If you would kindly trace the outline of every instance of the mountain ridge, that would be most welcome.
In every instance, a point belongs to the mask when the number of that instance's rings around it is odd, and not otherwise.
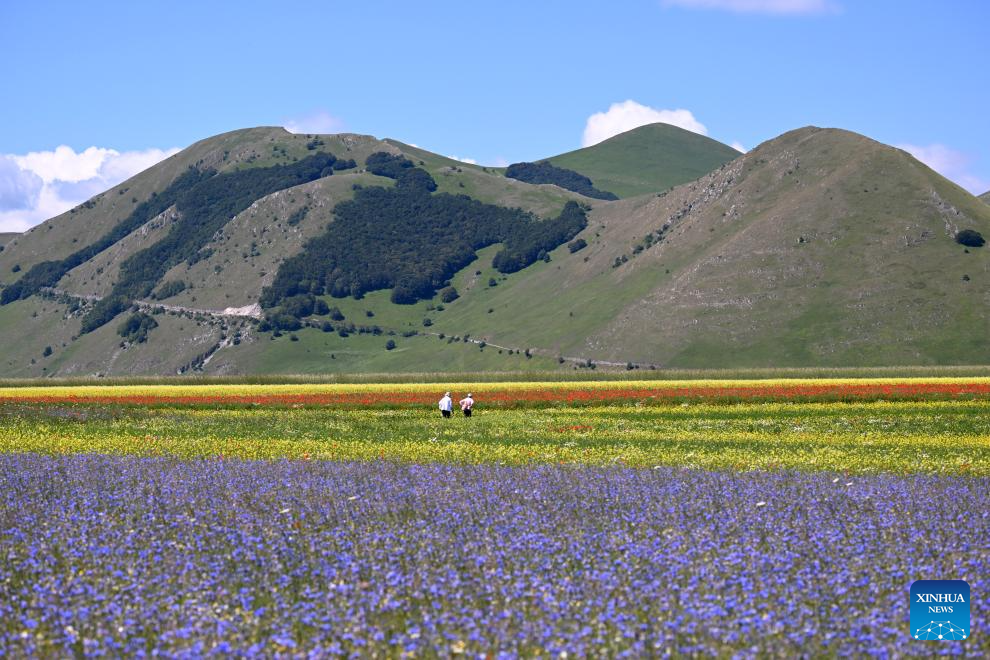
[[[169,294],[161,300],[141,299],[137,308],[159,322],[143,342],[122,341],[116,330],[131,311],[89,334],[79,336],[82,314],[109,290],[120,263],[162,235],[175,220],[173,207],[67,274],[56,288],[0,308],[0,332],[11,345],[0,366],[3,376],[201,372],[226,373],[560,369],[606,363],[636,367],[837,366],[852,364],[961,364],[990,361],[986,285],[990,279],[987,248],[962,249],[953,236],[964,228],[990,234],[990,207],[903,152],[848,131],[805,127],[779,136],[687,183],[615,201],[593,200],[549,184],[533,185],[509,179],[496,169],[466,164],[393,140],[359,136],[292,135],[276,128],[247,129],[200,141],[198,149],[168,164],[169,172],[207,164],[229,171],[297,160],[322,149],[356,161],[356,168],[263,196],[227,221],[203,248],[209,255],[193,263],[173,266],[154,289]],[[500,273],[494,260],[500,245],[479,249],[476,259],[449,279],[458,296],[449,301],[437,296],[406,305],[392,304],[386,288],[357,298],[316,295],[342,319],[306,314],[290,337],[259,331],[253,318],[261,290],[272,282],[284,261],[325,230],[337,203],[353,198],[356,186],[393,186],[393,181],[362,170],[362,163],[377,150],[405,158],[435,181],[437,189],[552,217],[571,200],[587,208],[587,226],[570,246],[562,244],[519,272]],[[71,223],[89,219],[105,228],[113,218],[96,217],[102,208],[133,209],[130,196],[152,179],[162,191],[168,174],[145,172],[93,201],[9,242],[25,243],[0,252],[0,272],[7,285],[32,265],[30,259],[47,236],[59,236],[65,252],[84,231]],[[619,174],[635,168],[635,151]]]

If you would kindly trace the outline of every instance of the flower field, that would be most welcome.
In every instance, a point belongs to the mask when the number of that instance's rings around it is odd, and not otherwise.
[[[287,407],[147,408],[133,405],[81,404],[0,404],[0,452],[28,451],[55,454],[87,452],[199,458],[366,460],[469,463],[618,465],[649,468],[659,465],[706,469],[757,470],[792,469],[871,473],[879,472],[990,475],[990,402],[970,401],[652,405],[548,406],[537,408],[488,409],[481,398],[473,418],[442,420],[430,404],[417,408]]]
[[[752,654],[794,656],[810,649],[819,654],[930,653],[932,644],[906,640],[906,588],[915,576],[950,575],[968,578],[976,595],[989,589],[987,480],[881,476],[835,482],[830,475],[777,473],[756,478],[721,473],[560,467],[412,466],[383,463],[193,461],[77,456],[52,459],[25,455],[0,457],[0,510],[8,511],[2,538],[5,560],[0,570],[0,646],[14,655],[124,654],[245,654],[384,655],[500,652],[504,654]],[[986,626],[990,612],[986,599],[973,599],[973,626]],[[938,648],[956,653],[979,646],[955,642]]]
[[[0,388],[0,656],[399,656],[715,655],[734,656],[985,654],[990,651],[990,403],[984,379],[509,383],[438,385],[265,385]],[[913,579],[962,578],[970,582],[973,637],[960,643],[917,642],[908,637],[908,590]],[[443,389],[476,394],[475,416],[443,420],[434,408]]]
[[[322,385],[149,385],[108,387],[102,386],[0,388],[0,402],[13,401],[43,404],[85,403],[148,406],[328,406],[388,407],[429,405],[437,400],[443,387],[464,393],[471,390],[484,392],[485,402],[489,407],[503,407],[621,403],[659,404],[689,402],[729,403],[751,401],[812,402],[821,401],[990,399],[990,378],[949,378],[798,379],[756,380],[674,381],[515,382],[482,384],[456,383],[443,386],[423,383]]]

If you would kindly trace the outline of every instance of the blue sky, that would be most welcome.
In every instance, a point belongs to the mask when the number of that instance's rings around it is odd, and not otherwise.
[[[293,125],[303,130],[346,131],[393,137],[444,154],[494,164],[533,159],[580,147],[593,114],[599,136],[651,118],[667,118],[724,142],[750,148],[785,131],[809,124],[847,128],[911,150],[949,177],[976,192],[990,187],[990,37],[990,3],[978,1],[904,2],[877,0],[634,0],[626,2],[501,1],[339,2],[57,2],[6,0],[0,7],[0,59],[3,63],[4,99],[0,106],[0,230],[22,229],[178,149],[216,133],[256,125]]]

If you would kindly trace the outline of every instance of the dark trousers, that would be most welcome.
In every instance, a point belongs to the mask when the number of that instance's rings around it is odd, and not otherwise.
[[[441,412],[443,417],[446,418],[450,418],[451,416],[451,411],[446,410],[442,410]]]
[[[470,408],[466,408],[462,410],[464,417],[471,417],[472,411]]]

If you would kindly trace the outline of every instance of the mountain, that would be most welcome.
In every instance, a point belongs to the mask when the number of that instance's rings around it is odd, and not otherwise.
[[[988,191],[979,196],[979,200],[980,199],[989,204],[990,204],[990,191]]]
[[[0,246],[3,246],[19,235],[16,233],[0,233]]]
[[[247,129],[204,140],[100,196],[9,241],[0,258],[0,281],[7,304],[0,306],[1,376],[209,373],[284,373],[573,369],[589,365],[695,367],[969,364],[988,362],[990,247],[963,247],[954,238],[966,228],[990,236],[990,207],[902,151],[842,130],[809,127],[782,135],[673,189],[661,184],[644,194],[615,201],[595,200],[549,184],[534,185],[505,177],[500,170],[461,163],[397,141],[356,135],[297,136],[276,128]],[[607,147],[602,163],[566,164],[607,191],[594,172],[618,181],[660,148],[633,148],[624,162],[614,144],[626,134],[580,152]],[[31,293],[30,281],[44,282],[71,266],[54,284]],[[638,145],[667,130],[632,131]],[[124,296],[120,313],[106,301]]]
[[[667,124],[655,123],[637,128],[613,137],[595,145],[546,159],[555,166],[576,171],[590,178],[596,188],[613,193],[623,198],[660,191],[695,180],[741,155],[737,150],[710,138]]]

